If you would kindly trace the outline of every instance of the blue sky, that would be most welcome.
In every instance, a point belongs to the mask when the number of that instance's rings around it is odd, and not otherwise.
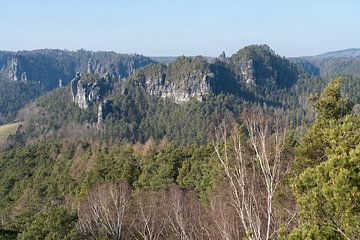
[[[281,55],[290,56],[311,55],[318,54],[328,51],[355,47],[360,47],[360,0],[304,0],[300,1],[282,0],[263,1],[257,0],[219,0],[215,1],[207,0],[103,0],[0,0],[0,50],[15,50],[47,48],[54,48],[74,50],[82,48],[92,50],[111,50],[123,53],[137,53],[154,56],[197,55],[217,56],[223,49],[228,55],[247,45],[262,43],[267,44]]]

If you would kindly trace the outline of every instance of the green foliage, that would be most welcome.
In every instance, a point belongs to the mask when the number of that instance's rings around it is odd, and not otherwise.
[[[69,240],[82,239],[77,234],[75,226],[77,219],[76,213],[70,212],[64,207],[47,207],[46,209],[34,215],[33,220],[25,225],[24,230],[18,235],[17,239],[20,240]]]
[[[138,159],[135,158],[133,150],[130,146],[120,146],[120,147],[100,149],[95,154],[96,161],[95,165],[92,169],[86,176],[83,181],[79,189],[78,195],[83,196],[90,188],[96,184],[120,180],[125,180],[132,185],[138,178],[140,170],[139,168]]]
[[[269,109],[282,108],[289,109],[288,113],[294,122],[299,123],[304,119],[311,120],[311,112],[307,107],[306,96],[312,91],[322,87],[314,88],[319,81],[318,79],[299,78],[299,71],[295,65],[277,55],[268,46],[251,46],[241,50],[228,61],[209,63],[202,57],[189,58],[185,57],[180,57],[167,66],[159,64],[152,64],[136,70],[126,81],[115,82],[112,91],[106,98],[113,102],[113,112],[105,118],[103,134],[105,138],[125,140],[133,143],[138,142],[144,143],[150,138],[160,141],[164,138],[177,144],[202,143],[207,141],[216,123],[220,122],[224,115],[231,113],[237,119],[245,107],[249,105],[265,105]],[[80,110],[72,103],[69,88],[62,88],[38,100],[39,106],[46,110],[48,119],[44,125],[52,125],[41,127],[50,131],[56,131],[65,125],[72,122],[81,123],[94,123],[96,119],[97,104],[87,111]],[[182,82],[190,77],[195,72],[202,72],[193,76],[200,76],[212,72],[216,76],[210,84],[214,92],[206,96],[203,102],[191,101],[180,105],[176,104],[170,99],[160,99],[149,94],[144,88],[146,80],[175,82],[184,91],[188,91],[188,87],[195,87],[201,79],[196,79],[187,86]],[[238,61],[245,61],[254,60],[255,78],[266,82],[260,82],[251,87],[242,78],[242,71]]]
[[[18,204],[19,210],[23,211],[34,206],[39,206],[51,200],[55,200],[60,201],[64,200],[65,195],[71,191],[75,182],[70,176],[70,169],[72,164],[72,160],[74,152],[74,145],[62,144],[52,141],[42,141],[35,144],[24,147],[20,147],[9,150],[0,155],[0,175],[2,176],[0,180],[0,208],[5,209],[15,204]]]
[[[325,152],[331,145],[327,136],[327,131],[337,125],[343,117],[351,112],[352,104],[345,98],[341,97],[340,89],[341,87],[341,79],[337,78],[329,83],[327,87],[324,90],[319,99],[312,99],[316,101],[315,106],[318,115],[315,122],[307,131],[302,138],[299,145],[296,150],[296,158],[295,165],[296,171],[300,172],[307,167],[313,166],[327,159]]]
[[[189,157],[189,153],[180,148],[176,148],[171,145],[163,149],[158,152],[151,150],[147,152],[141,162],[140,161],[141,173],[138,179],[134,184],[138,188],[149,190],[157,190],[169,187],[171,183],[174,183],[179,173],[179,169],[184,160]]]
[[[56,139],[52,137],[74,123],[90,126],[88,131],[95,131],[91,126],[97,121],[97,105],[85,111],[78,108],[71,100],[70,89],[65,86],[37,99],[35,118],[26,123],[26,127],[10,139],[17,143],[0,153],[0,214],[6,216],[7,225],[0,229],[0,236],[13,236],[20,232],[19,239],[76,239],[75,229],[76,215],[61,207],[49,207],[40,211],[49,201],[63,205],[68,201],[77,203],[96,184],[125,180],[139,191],[155,191],[169,188],[173,184],[195,192],[202,202],[206,202],[216,186],[222,182],[221,169],[209,141],[216,126],[224,118],[238,119],[247,106],[261,106],[267,110],[280,110],[297,124],[312,120],[313,114],[306,99],[310,92],[322,90],[327,79],[307,76],[287,60],[277,55],[266,46],[250,46],[240,51],[229,59],[210,63],[201,57],[192,58],[180,57],[168,66],[155,64],[139,69],[126,81],[115,82],[112,92],[105,97],[113,102],[113,110],[104,121],[104,128],[90,135],[101,138],[93,139],[94,144],[79,142],[69,143],[62,139]],[[358,77],[352,76],[343,81],[336,79],[329,83],[314,105],[317,112],[317,118],[302,137],[296,149],[295,169],[292,184],[299,214],[298,225],[287,237],[294,239],[358,239],[360,226],[359,186],[360,180],[360,117],[352,114],[352,105],[347,98],[341,97],[344,91],[349,94],[350,99],[358,100]],[[219,75],[219,86],[201,102],[192,101],[179,105],[168,99],[161,99],[148,94],[142,84],[150,78],[158,79],[164,75],[171,81],[186,78],[193,73],[194,69],[207,73],[214,72]],[[41,93],[39,86],[33,83],[19,83],[0,82],[10,89],[11,96],[17,96],[18,100],[12,107],[7,101],[7,92],[0,87],[0,109],[6,109],[6,118],[14,117],[16,111],[28,101]],[[247,85],[237,78],[241,70],[237,63],[252,60],[258,81],[256,86]],[[146,142],[151,137],[158,143],[165,139],[172,143],[163,147],[150,149],[142,155],[135,154],[132,146],[123,143]],[[288,200],[288,182],[284,181],[279,188],[278,203]],[[85,58],[91,55],[88,51],[79,51],[79,57],[74,60],[77,64],[86,65]],[[291,155],[296,142],[292,132],[285,151]],[[116,54],[110,56],[99,52],[97,56],[111,61],[118,59]],[[99,147],[106,143],[122,142],[120,146]],[[94,75],[83,75],[89,82],[94,81]],[[126,68],[121,60],[115,68]],[[37,136],[47,140],[36,141]],[[33,85],[35,90],[29,94]],[[17,87],[23,90],[17,93]]]
[[[15,240],[18,234],[18,231],[5,229],[0,228],[0,240]]]
[[[182,56],[182,57],[177,58],[174,62],[170,63],[168,69],[168,77],[171,81],[185,79],[192,74],[194,70],[200,71],[204,74],[205,74],[209,73],[209,69],[210,65],[209,64],[204,57],[198,56],[194,58],[191,58]],[[197,79],[200,80],[202,79]]]
[[[347,95],[350,101],[357,104],[360,104],[360,93],[359,95],[360,87],[360,75],[344,75],[343,79],[344,79],[343,83],[342,84],[342,93]]]
[[[134,184],[135,187],[141,190],[153,190],[166,189],[175,183],[184,188],[190,190],[194,190],[202,201],[207,201],[209,194],[219,182],[220,171],[220,167],[216,158],[214,155],[214,150],[211,145],[183,147],[177,148],[172,145],[170,145],[159,151],[151,149],[145,153],[140,162],[141,173],[138,179]]]
[[[360,236],[360,206],[359,202],[360,194],[360,174],[360,143],[356,148],[348,152],[348,146],[338,146],[334,153],[330,155],[328,160],[313,168],[309,168],[299,175],[296,180],[296,193],[300,218],[300,228],[293,233],[295,236],[300,232],[316,232],[326,240],[330,233],[336,239],[346,239],[346,236],[351,239],[358,239]]]
[[[315,63],[318,67],[320,71],[320,74],[324,76],[332,76],[341,74],[342,75],[360,75],[360,59],[358,58],[345,57],[343,58],[327,58]]]
[[[3,120],[13,120],[16,116],[17,112],[30,101],[33,100],[44,92],[44,90],[40,84],[28,81],[29,82],[24,82],[18,81],[20,82],[6,81],[0,79],[0,125]]]
[[[190,150],[191,156],[185,160],[179,170],[179,174],[177,178],[177,183],[181,186],[189,189],[193,189],[197,192],[199,196],[202,201],[207,201],[209,194],[213,191],[215,186],[220,182],[220,178],[221,168],[219,162],[217,158],[214,154],[213,146],[207,145],[208,146],[195,147]]]
[[[17,74],[26,72],[29,81],[40,82],[48,91],[58,86],[58,82],[60,78],[63,79],[64,83],[68,83],[74,77],[76,72],[85,72],[87,71],[89,59],[96,61],[103,67],[106,67],[108,71],[113,72],[116,76],[120,75],[126,78],[132,71],[129,67],[130,65],[132,69],[135,69],[155,62],[147,57],[135,54],[130,55],[126,54],[120,54],[113,52],[96,51],[98,52],[87,51],[82,49],[75,52],[66,50],[46,49],[39,49],[41,50],[25,51],[19,51],[15,53],[4,52],[0,51],[0,69],[6,68],[7,57],[16,55],[17,63]]]
[[[138,142],[144,143],[151,138],[159,141],[165,138],[170,141],[182,145],[196,143],[205,143],[213,130],[217,122],[220,122],[223,116],[230,112],[236,116],[239,116],[245,103],[233,96],[220,95],[218,96],[210,96],[203,102],[191,101],[185,104],[179,105],[168,99],[160,99],[156,97],[148,95],[144,90],[136,86],[130,85],[126,87],[127,93],[118,92],[120,87],[116,87],[114,90],[107,98],[113,101],[113,111],[107,117],[104,122],[104,130],[101,135],[106,139],[121,140],[125,140],[133,143]],[[38,105],[44,114],[37,114],[34,122],[35,126],[31,128],[31,123],[25,130],[26,134],[31,138],[55,132],[69,124],[76,123],[94,123],[97,119],[97,108],[96,104],[92,109],[84,110],[79,109],[71,100],[70,92],[68,88],[59,88],[44,96],[38,99]]]
[[[50,127],[58,127],[62,125],[61,123],[64,122],[74,121],[77,122],[82,123],[86,121],[93,121],[97,120],[97,116],[95,112],[96,108],[89,110],[82,110],[77,107],[72,100],[72,96],[71,96],[69,87],[59,88],[54,90],[46,95],[41,97],[37,100],[37,104],[41,107],[45,109],[47,113],[51,115],[49,123]]]
[[[297,149],[296,161],[301,167],[297,169],[299,173],[294,179],[294,190],[297,202],[299,217],[299,227],[290,233],[289,239],[358,239],[360,235],[360,205],[358,200],[360,196],[360,160],[359,156],[360,150],[360,117],[350,115],[351,110],[349,102],[340,96],[340,80],[335,80],[329,84],[317,102],[316,107],[319,114],[314,125],[309,130],[301,141]]]
[[[342,81],[341,78],[337,78],[330,82],[324,90],[321,95],[315,106],[316,110],[319,115],[318,119],[338,119],[342,117],[351,112],[352,106],[347,98],[343,98],[341,95],[340,89]]]
[[[256,83],[261,86],[271,87],[271,85],[275,85],[281,88],[291,86],[295,83],[298,78],[299,71],[296,65],[292,63],[288,60],[278,55],[266,45],[250,45],[240,50],[229,59],[235,63],[239,61],[245,62],[252,61],[256,78]],[[240,72],[242,71],[237,69],[238,65],[234,63],[235,71]]]

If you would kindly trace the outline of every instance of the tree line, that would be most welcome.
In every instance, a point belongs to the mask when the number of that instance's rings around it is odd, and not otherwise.
[[[99,141],[89,142],[82,140],[76,142],[53,138],[18,147],[11,147],[0,154],[1,237],[7,239],[243,239],[358,239],[360,235],[359,189],[360,119],[353,111],[353,103],[341,94],[341,79],[335,79],[329,83],[320,96],[313,96],[311,100],[316,112],[316,120],[302,133],[291,127],[282,111],[266,111],[262,108],[250,107],[243,113],[238,123],[231,114],[223,116],[224,121],[217,126],[210,141],[204,145],[181,146],[149,140],[146,144],[104,144]]]

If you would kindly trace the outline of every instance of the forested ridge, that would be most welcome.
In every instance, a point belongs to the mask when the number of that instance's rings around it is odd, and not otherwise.
[[[17,118],[23,122],[15,134],[10,136],[0,151],[0,239],[255,239],[360,239],[360,152],[359,75],[348,66],[344,72],[306,60],[289,60],[279,56],[266,45],[251,45],[228,58],[209,61],[202,57],[181,57],[165,65],[153,63],[135,70],[127,78],[107,77],[109,90],[104,97],[91,101],[88,108],[82,110],[74,100],[70,85],[59,87],[49,92],[38,83],[27,81],[10,82],[4,79],[0,84],[2,109],[7,109],[3,122]],[[81,81],[92,84],[102,77],[97,73],[82,74]],[[99,120],[99,107],[105,99],[111,103],[111,110]],[[169,95],[182,96],[184,90],[187,101],[178,103]],[[15,96],[17,104],[10,104],[4,100]],[[191,97],[204,92],[204,88],[210,90],[199,98]],[[339,64],[350,65],[340,59]],[[170,97],[162,97],[165,90]]]

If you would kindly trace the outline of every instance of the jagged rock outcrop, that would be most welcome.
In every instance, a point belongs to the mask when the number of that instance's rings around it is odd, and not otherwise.
[[[191,99],[195,99],[201,102],[205,96],[211,92],[211,87],[214,80],[214,74],[210,73],[206,74],[200,70],[194,70],[193,73],[177,81],[171,81],[171,79],[167,79],[166,75],[167,74],[163,73],[158,77],[154,79],[150,78],[146,79],[146,90],[149,94],[164,98],[173,98],[176,103],[181,103],[189,101]]]
[[[224,51],[218,56],[218,60],[223,61],[227,60],[226,59],[226,55]]]
[[[254,68],[253,61],[254,60],[250,59],[249,60],[244,62],[240,64],[241,73],[243,78],[247,84],[255,84]]]
[[[23,72],[21,75],[21,81],[27,81],[27,77],[26,72]]]
[[[13,81],[17,81],[18,79],[18,59],[14,56],[12,57],[10,57],[8,61],[8,74],[9,78]]]
[[[88,83],[82,82],[80,79],[77,84],[77,91],[75,97],[75,104],[78,105],[79,108],[84,109],[88,109],[90,104],[89,103],[88,97],[89,95],[89,90]]]
[[[134,72],[135,68],[135,62],[134,61],[130,61],[127,63],[126,70],[128,74],[130,74]]]
[[[212,92],[212,86],[214,85],[215,77],[214,73],[210,71],[209,64],[204,57],[191,58],[185,57],[181,57],[167,66],[162,64],[156,64],[147,66],[141,69],[131,76],[130,80],[140,81],[146,92],[152,95],[164,98],[171,98],[177,103],[181,103],[189,101],[191,99],[195,99],[199,101],[202,101],[206,95]]]
[[[77,86],[80,79],[80,74],[81,73],[77,72],[75,78],[71,80],[71,91],[73,99],[74,103],[75,101],[78,89]]]
[[[252,45],[242,49],[227,59],[223,52],[215,61],[204,57],[179,57],[168,65],[160,64],[153,64],[137,70],[129,79],[135,88],[141,86],[151,95],[163,98],[171,98],[177,103],[182,103],[194,99],[201,101],[209,94],[228,93],[251,99],[256,97],[260,99],[262,95],[271,89],[274,91],[290,86],[298,79],[298,71],[297,67],[286,59],[278,55],[266,45]],[[126,85],[123,85],[119,92],[127,93]]]
[[[92,58],[90,58],[88,62],[87,69],[87,73],[90,74],[94,74],[101,75],[105,73],[105,69],[101,64],[99,61],[100,60],[96,60]]]
[[[87,79],[82,79],[80,73],[77,73],[75,78],[71,82],[71,91],[74,103],[81,109],[87,109],[94,103],[102,99],[110,89],[110,84],[109,79],[107,75],[102,77],[98,79],[94,82],[88,82]]]
[[[104,75],[108,70],[112,77],[127,77],[135,70],[139,68],[155,62],[149,58],[141,55],[131,54],[121,54],[113,52],[96,52],[81,50],[75,52],[66,50],[46,49],[40,50],[11,52],[5,51],[0,51],[0,75],[10,81],[17,81],[21,80],[21,76],[25,71],[28,80],[33,81],[40,82],[45,89],[50,90],[59,86],[59,78],[63,79],[63,85],[67,84],[72,77],[78,72],[93,74],[100,76]]]
[[[97,121],[98,127],[102,124],[108,114],[112,112],[112,101],[108,100],[104,100],[99,104],[98,109]]]
[[[251,45],[241,49],[230,57],[229,62],[230,67],[236,76],[238,78],[247,85],[255,86],[256,88],[269,89],[270,87],[274,89],[282,88],[291,86],[296,82],[299,77],[299,71],[298,67],[287,59],[278,55],[267,45]]]

